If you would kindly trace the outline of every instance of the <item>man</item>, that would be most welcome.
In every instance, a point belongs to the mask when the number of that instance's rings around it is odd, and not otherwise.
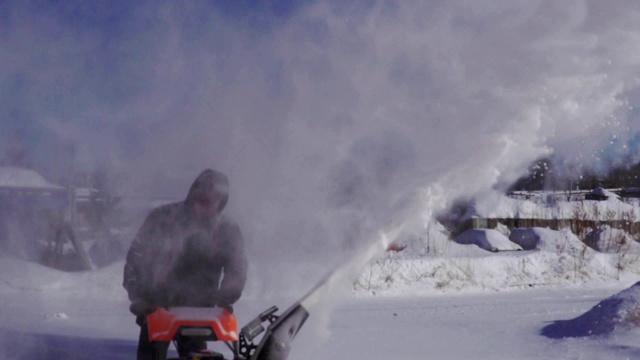
[[[228,179],[224,174],[207,168],[196,179],[192,185],[185,201],[165,205],[154,209],[150,212],[132,243],[128,253],[124,270],[124,286],[131,302],[130,311],[137,316],[136,323],[141,326],[138,350],[138,359],[166,359],[169,342],[149,342],[146,316],[158,307],[189,306],[205,307],[220,306],[232,310],[231,306],[239,299],[246,281],[247,261],[244,252],[242,235],[237,224],[220,215],[228,200]],[[178,340],[178,351],[182,357],[189,352],[206,348],[206,342],[187,343]]]

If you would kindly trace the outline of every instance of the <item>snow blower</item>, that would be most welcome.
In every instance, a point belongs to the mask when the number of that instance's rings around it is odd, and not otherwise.
[[[175,341],[179,338],[184,340],[205,341],[219,341],[225,343],[233,355],[230,359],[225,358],[223,354],[215,351],[205,350],[190,353],[185,357],[173,358],[168,360],[286,360],[290,350],[290,344],[309,315],[306,309],[298,302],[293,305],[281,315],[276,315],[278,308],[274,306],[264,311],[239,331],[235,315],[226,309],[218,307],[210,308],[186,307],[160,308],[147,316],[147,321],[150,341]]]

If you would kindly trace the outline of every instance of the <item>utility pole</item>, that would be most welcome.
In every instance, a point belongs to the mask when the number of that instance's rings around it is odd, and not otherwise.
[[[68,184],[68,196],[70,205],[69,209],[70,217],[70,231],[68,235],[71,242],[78,254],[80,259],[82,268],[85,270],[91,270],[92,268],[91,262],[83,246],[82,239],[78,236],[77,227],[76,189],[75,185],[76,171],[75,167],[76,153],[76,145],[73,141],[70,146],[71,163],[70,168]]]
[[[76,195],[75,182],[75,169],[76,147],[75,142],[72,142],[70,146],[70,153],[71,161],[68,182],[68,189],[69,211],[69,218],[72,228],[75,230],[77,223]]]

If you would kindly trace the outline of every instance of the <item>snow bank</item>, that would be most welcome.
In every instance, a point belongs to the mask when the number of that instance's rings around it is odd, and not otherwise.
[[[543,228],[514,228],[509,235],[510,240],[519,245],[526,250],[541,250],[551,252],[561,253],[566,251],[571,252],[584,252],[586,247],[584,243],[574,234],[569,229],[565,229],[557,231]]]
[[[602,226],[602,227],[594,230],[587,234],[585,241],[588,244],[599,251],[610,253],[625,253],[640,254],[640,245],[627,233],[621,229],[616,229],[609,226]]]
[[[599,335],[609,335],[614,332],[621,332],[640,327],[640,281],[629,288],[600,302],[588,311],[581,315],[571,320],[562,320],[556,321],[542,329],[541,334],[551,338],[581,337]]]
[[[516,228],[511,231],[509,236],[509,240],[521,246],[523,250],[532,250],[537,249],[541,241],[541,236],[537,234],[535,229],[529,228]]]
[[[640,255],[632,253],[601,253],[587,246],[568,230],[557,231],[539,228],[515,229],[509,236],[526,251],[492,253],[474,245],[461,245],[440,235],[430,246],[439,252],[419,253],[414,250],[421,247],[414,244],[401,252],[388,252],[367,264],[354,283],[353,291],[356,296],[380,295],[393,296],[416,294],[436,294],[448,292],[498,291],[539,286],[569,286],[590,283],[617,281],[640,274]],[[487,240],[488,247],[496,239],[506,240],[506,236],[495,230],[472,231],[470,237],[475,245],[479,237]],[[421,242],[423,251],[425,244]]]

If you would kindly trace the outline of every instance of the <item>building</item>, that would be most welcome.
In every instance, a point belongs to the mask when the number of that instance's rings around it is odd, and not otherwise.
[[[16,167],[0,167],[0,252],[28,260],[41,262],[48,261],[62,251],[61,244],[53,244],[68,240],[75,250],[79,265],[83,269],[90,269],[91,265],[82,244],[75,235],[74,226],[66,220],[64,215],[75,201],[69,194],[66,188],[50,182],[34,170]],[[64,229],[65,240],[59,236],[59,229]]]

